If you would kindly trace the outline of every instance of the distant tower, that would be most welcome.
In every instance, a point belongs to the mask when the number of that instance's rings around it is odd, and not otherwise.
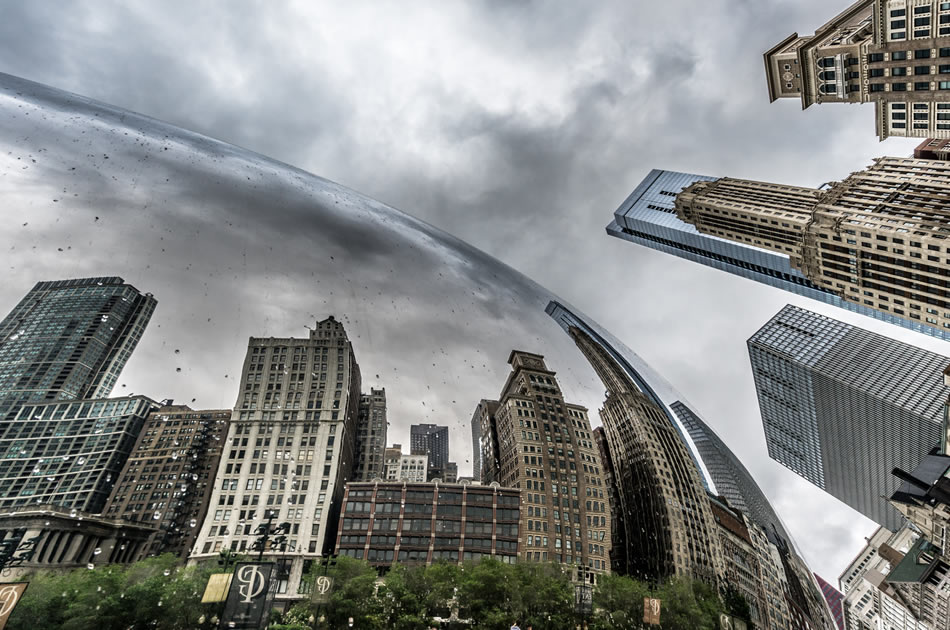
[[[433,424],[415,424],[410,426],[410,454],[429,455],[429,467],[443,469],[449,461],[449,430],[447,426],[441,426]]]
[[[106,397],[110,394],[118,376],[141,337],[156,305],[156,300],[150,295],[144,295],[117,276],[39,282],[0,323],[0,435],[7,426],[4,422],[22,403]]]
[[[878,523],[895,532],[903,519],[886,501],[900,482],[890,474],[895,466],[911,471],[933,447],[940,445],[945,393],[941,374],[950,362],[949,358],[789,305],[775,316],[749,339],[748,348],[770,457]]]
[[[190,557],[197,560],[213,558],[223,547],[249,554],[258,534],[254,533],[272,511],[274,524],[289,523],[286,554],[272,548],[264,556],[277,564],[278,579],[288,583],[277,595],[277,599],[296,599],[305,561],[316,559],[333,550],[345,482],[352,478],[361,382],[359,366],[343,325],[332,316],[318,323],[307,338],[250,338],[236,405],[231,418],[226,447],[220,461],[209,510]]]

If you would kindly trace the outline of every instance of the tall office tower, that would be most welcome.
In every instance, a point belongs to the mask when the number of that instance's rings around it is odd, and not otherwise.
[[[845,630],[843,610],[843,594],[817,574],[814,575],[819,585],[834,619],[838,630]]]
[[[410,453],[416,455],[428,455],[429,467],[443,470],[449,461],[449,432],[448,427],[431,424],[415,424],[410,426]]]
[[[593,436],[599,452],[610,513],[610,522],[611,526],[610,537],[611,542],[610,551],[610,566],[611,572],[625,575],[629,572],[626,564],[627,556],[626,552],[627,546],[625,536],[626,528],[621,507],[616,476],[612,458],[604,429],[601,425],[593,430]]]
[[[387,436],[387,417],[385,388],[379,389],[371,388],[370,394],[362,394],[359,407],[358,442],[354,472],[354,480],[359,481],[371,481],[375,478],[384,478],[384,454]]]
[[[143,395],[125,398],[78,400],[26,404],[18,408],[0,441],[0,450],[5,456],[0,467],[0,510],[14,510],[41,504],[62,507],[88,513],[98,513],[102,510],[119,475],[137,440],[148,415],[159,405]]]
[[[950,359],[788,304],[747,341],[769,456],[877,523],[896,530],[903,519],[885,500],[899,484],[891,474],[893,467],[913,468],[932,448],[940,444],[944,397],[941,375]]]
[[[626,547],[626,565],[629,573],[641,579],[660,580],[675,576],[686,576],[717,585],[724,574],[725,567],[714,520],[699,471],[682,438],[659,406],[635,384],[602,346],[580,328],[574,327],[568,331],[606,387],[607,396],[600,414],[613,464],[620,510],[624,516]]]
[[[39,282],[0,323],[0,436],[7,430],[9,421],[21,404],[76,399],[102,398],[109,395],[119,374],[142,335],[157,302],[151,295],[144,295],[117,276],[79,279]]]
[[[499,448],[497,441],[497,430],[495,418],[499,405],[497,401],[483,399],[477,405],[471,421],[473,445],[473,479],[487,485],[497,480],[496,474]]]
[[[772,251],[742,241],[733,241],[699,231],[696,227],[678,217],[676,213],[675,200],[678,194],[693,183],[715,181],[716,178],[653,169],[614,213],[614,218],[606,229],[609,235],[780,289],[897,325],[940,336],[940,331],[887,311],[877,309],[858,301],[850,301],[841,297],[834,287],[825,286],[806,277],[802,270],[793,265],[788,253]]]
[[[731,507],[737,509],[774,536],[776,535],[787,541],[791,540],[782,522],[763,492],[747,469],[707,424],[680,401],[676,401],[671,406],[678,419],[682,423],[700,454],[702,459],[719,495],[725,498]]]
[[[946,203],[950,176],[950,162],[887,157],[877,159],[873,165],[823,190],[725,178],[711,182],[701,181],[693,183],[675,198],[677,216],[705,233],[784,254],[812,282],[837,293],[843,300],[864,305],[885,314],[904,319],[905,327],[950,340],[950,295],[944,278],[950,253],[950,204]]]
[[[494,416],[497,436],[491,439],[499,446],[497,465],[491,475],[504,487],[522,489],[521,531],[525,542],[519,556],[530,561],[551,561],[577,566],[577,579],[592,579],[592,573],[609,572],[610,523],[602,469],[585,407],[565,402],[553,371],[548,369],[541,355],[515,350],[510,355],[508,361],[512,368],[501,393]]]
[[[782,98],[799,98],[803,108],[822,103],[875,103],[876,130],[881,141],[890,136],[950,138],[950,81],[945,80],[950,61],[950,5],[940,0],[859,0],[809,36],[790,35],[764,54],[770,101]]]
[[[108,517],[140,522],[158,527],[160,531],[151,539],[148,553],[153,556],[168,552],[185,558],[191,549],[207,511],[232,412],[228,410],[194,410],[187,406],[167,404],[149,414],[132,451],[116,481],[103,512]]]
[[[353,349],[342,324],[331,316],[315,325],[308,338],[250,338],[239,391],[208,511],[191,555],[192,561],[215,556],[223,547],[247,554],[259,536],[255,531],[273,513],[273,524],[289,523],[286,550],[270,549],[264,556],[277,564],[278,600],[297,599],[300,579],[315,558],[332,551],[345,482],[351,478],[355,448],[361,380]]]
[[[887,576],[920,537],[914,530],[905,525],[895,533],[881,526],[868,540],[867,544],[845,569],[839,578],[839,585],[843,598],[842,605],[845,627],[849,630],[934,630],[929,625],[917,619],[908,608],[902,597],[887,581]]]

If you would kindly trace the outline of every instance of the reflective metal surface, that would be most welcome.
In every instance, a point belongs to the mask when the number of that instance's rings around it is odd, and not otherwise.
[[[657,406],[689,450],[707,488],[716,493],[717,483],[677,416],[677,406],[698,418],[698,413],[632,352],[573,307],[519,273],[465,243],[399,211],[339,185],[253,153],[141,116],[13,77],[0,74],[0,192],[6,220],[0,228],[7,269],[0,290],[0,309],[9,310],[38,280],[117,275],[159,301],[150,323],[112,395],[144,394],[155,399],[171,398],[196,408],[234,407],[248,337],[306,337],[317,321],[333,315],[344,324],[362,375],[363,391],[385,386],[390,424],[388,442],[408,444],[410,423],[432,423],[450,426],[450,455],[463,477],[472,473],[471,418],[480,400],[497,398],[509,373],[508,356],[515,349],[539,354],[556,376],[566,401],[585,406],[595,427],[605,400],[605,386],[564,324],[563,313],[598,336],[606,355]],[[774,513],[756,486],[746,501],[764,515]]]

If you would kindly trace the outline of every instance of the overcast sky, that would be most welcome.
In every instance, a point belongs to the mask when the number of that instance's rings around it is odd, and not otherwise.
[[[0,70],[121,106],[257,151],[340,183],[406,211],[485,250],[581,308],[635,350],[685,394],[759,479],[815,569],[832,582],[876,526],[767,458],[744,341],[788,301],[948,355],[948,345],[608,237],[604,231],[613,211],[652,167],[816,186],[866,166],[875,155],[908,155],[916,143],[898,139],[877,143],[871,106],[816,106],[803,113],[797,100],[769,104],[761,53],[793,30],[807,34],[848,4],[823,0],[665,0],[661,2],[403,1],[295,2],[19,2],[0,0]]]

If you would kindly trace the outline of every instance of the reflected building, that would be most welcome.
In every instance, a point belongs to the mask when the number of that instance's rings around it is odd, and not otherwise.
[[[222,548],[248,554],[259,535],[254,531],[272,514],[274,523],[289,524],[286,550],[271,550],[263,555],[278,564],[278,600],[299,599],[298,586],[313,560],[333,550],[344,484],[352,476],[360,394],[361,377],[352,346],[343,325],[331,315],[314,326],[308,338],[250,338],[237,401],[231,418],[226,447],[219,464],[209,509],[191,555],[193,561],[215,557]]]
[[[627,560],[626,528],[621,507],[615,469],[604,429],[601,425],[593,430],[594,441],[597,445],[601,461],[611,518],[610,519],[611,528],[610,535],[611,544],[610,551],[610,567],[612,572],[622,575],[628,575]]]
[[[0,436],[8,427],[8,423],[21,404],[80,399],[104,398],[110,394],[121,371],[141,337],[157,303],[151,295],[144,295],[118,277],[94,277],[90,278],[38,282],[0,324]]]
[[[512,367],[498,401],[493,401],[495,438],[499,446],[497,466],[491,474],[503,487],[522,489],[521,527],[524,544],[519,555],[525,561],[556,562],[577,567],[576,579],[593,580],[593,574],[609,572],[610,525],[606,491],[601,464],[585,407],[565,401],[554,372],[547,368],[543,356],[514,349],[507,360]]]
[[[628,572],[638,571],[630,559],[644,564],[645,549],[653,553],[651,571],[661,571],[671,551],[661,545],[676,544],[668,530],[679,521],[682,550],[682,536],[687,536],[697,554],[702,553],[714,563],[716,573],[710,573],[700,561],[694,568],[681,559],[679,570],[706,580],[722,577],[725,566],[712,514],[704,489],[719,484],[751,511],[742,515],[758,557],[766,597],[763,618],[774,619],[778,627],[833,628],[832,618],[814,577],[788,538],[783,537],[784,528],[761,489],[729,450],[680,394],[631,350],[563,303],[551,300],[545,311],[570,335],[608,389],[608,397],[602,419],[615,472],[616,490],[624,520],[632,512],[624,507],[624,497],[634,505],[651,505],[637,498],[636,491],[661,495],[668,484],[678,483],[677,490],[692,501],[701,496],[706,510],[686,510],[693,507],[678,499],[681,514],[652,519],[650,511],[635,507],[637,521],[625,521]],[[632,485],[622,477],[620,457],[611,440],[611,423],[624,429],[618,439],[627,441],[626,451],[636,458],[626,465],[644,473]],[[698,445],[690,442],[680,427],[678,418],[700,438]],[[677,477],[675,481],[665,475],[675,464]],[[639,447],[637,440],[653,442]],[[620,401],[607,406],[612,396]],[[692,472],[685,472],[687,462],[692,465]],[[653,476],[654,469],[665,474]]]
[[[685,428],[706,467],[719,495],[725,498],[731,507],[737,509],[766,530],[783,539],[791,540],[780,518],[748,470],[721,439],[703,420],[681,401],[677,401],[670,405],[677,418]]]
[[[371,481],[376,478],[385,479],[385,452],[388,430],[387,413],[385,388],[378,389],[371,388],[370,393],[361,395],[359,411],[358,436],[358,445],[355,452],[354,478],[358,481]]]
[[[231,410],[194,410],[187,406],[166,404],[149,414],[133,449],[116,481],[103,512],[109,518],[137,522],[160,528],[148,546],[148,555],[170,553],[187,558],[206,514],[232,414]]]
[[[607,396],[600,411],[600,415],[611,457],[619,504],[625,530],[626,554],[625,564],[629,573],[640,579],[660,582],[671,577],[688,577],[716,585],[725,577],[724,562],[712,515],[700,474],[683,439],[660,406],[636,386],[603,348],[580,328],[573,326],[568,331],[607,389]]]
[[[893,467],[914,468],[930,450],[941,443],[942,418],[946,397],[941,375],[948,358],[788,304],[748,340],[749,353],[770,457],[869,518],[895,531],[900,525],[902,516],[885,501],[899,484],[891,474]]]
[[[473,479],[487,485],[497,480],[499,446],[497,440],[498,435],[495,417],[500,404],[498,401],[482,399],[477,405],[471,421],[473,448]]]

